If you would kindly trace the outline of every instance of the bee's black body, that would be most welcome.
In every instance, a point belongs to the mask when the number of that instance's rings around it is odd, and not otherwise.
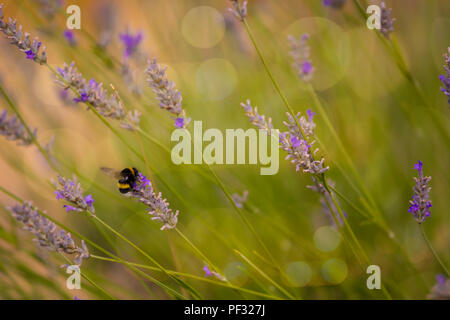
[[[118,182],[119,191],[123,194],[125,194],[131,191],[135,182],[136,182],[138,174],[138,170],[137,169],[133,167],[134,168],[129,167],[131,168],[126,168],[121,171],[120,174],[120,178]]]

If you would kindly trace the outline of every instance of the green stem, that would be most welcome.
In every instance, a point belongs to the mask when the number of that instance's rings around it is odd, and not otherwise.
[[[330,195],[333,202],[349,234],[356,246],[356,247],[359,251],[366,265],[367,266],[371,265],[369,258],[356,236],[347,220],[342,211],[334,195],[331,191],[327,182],[325,176],[323,176],[324,187],[325,187]],[[382,290],[387,299],[392,300],[392,298],[390,294],[387,290],[383,284],[382,289]]]
[[[99,245],[82,235],[76,231],[66,226],[39,209],[35,208],[38,212],[38,213],[57,225],[59,227],[73,235],[74,235],[83,240],[88,244],[95,248],[101,252],[119,261],[124,261],[108,251]],[[131,266],[126,265],[131,270],[139,274],[164,289],[173,296],[182,299],[186,299],[186,298],[174,290],[163,283],[138,269]],[[0,191],[4,193],[8,196],[20,203],[25,202],[22,199],[6,189],[0,186]]]
[[[295,300],[296,298],[277,283],[273,280],[259,268],[245,256],[241,253],[235,249],[235,253],[239,255],[243,260],[253,268],[264,278],[268,281],[290,299]]]
[[[422,224],[420,222],[419,226],[421,233],[427,245],[433,256],[445,272],[448,278],[450,276],[449,272],[445,265],[442,261],[437,253],[434,249],[425,232]]]
[[[193,249],[195,253],[209,265],[213,268],[215,272],[221,273],[220,269],[215,266],[194,244],[176,227],[174,230],[178,233],[181,238]]]
[[[81,272],[81,276],[84,278],[96,288],[102,292],[104,294],[111,300],[117,300],[113,296],[102,287],[95,282],[83,272]],[[60,254],[65,260],[67,262],[71,264],[73,262],[61,253]]]
[[[1,84],[0,85],[0,90],[7,102],[13,110],[14,112],[22,123],[33,142],[44,157],[49,165],[54,171],[58,172],[57,168],[56,167],[53,163],[48,155],[48,154],[39,143],[37,139],[25,121],[20,112],[14,103],[10,98],[6,92]]]
[[[156,260],[135,244],[127,238],[113,228],[97,216],[96,215],[92,215],[93,218],[121,239],[130,245],[144,256],[155,265],[164,273],[170,278],[176,282],[181,285],[186,289],[193,293],[196,298],[200,298],[200,296],[196,291],[192,292],[192,288],[188,285],[182,280],[168,273],[165,268],[160,265]]]
[[[225,287],[259,296],[271,299],[279,300],[282,298],[275,296],[266,294],[256,291],[236,286],[225,282],[212,280],[207,278],[194,275],[187,273],[179,272],[171,270],[166,271],[170,273],[182,277],[194,279],[199,281],[211,283],[216,285]],[[92,258],[105,261],[120,263],[125,263],[129,265],[137,267],[154,271],[160,272],[160,269],[150,266],[131,262],[127,261],[123,261],[121,262],[115,259],[93,255],[91,255],[91,259]]]

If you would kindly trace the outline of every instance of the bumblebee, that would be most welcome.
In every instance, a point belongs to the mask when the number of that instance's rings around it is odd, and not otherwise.
[[[126,194],[132,190],[133,186],[137,180],[138,175],[139,171],[136,168],[132,167],[124,168],[124,169],[120,171],[109,168],[102,167],[101,170],[106,174],[117,179],[118,179],[117,185],[120,193],[125,194]]]

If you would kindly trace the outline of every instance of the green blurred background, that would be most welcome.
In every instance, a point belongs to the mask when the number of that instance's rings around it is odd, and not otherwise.
[[[386,1],[396,19],[393,35],[411,73],[424,95],[426,106],[375,32],[367,28],[352,0],[337,10],[324,6],[321,1],[288,1],[250,0],[248,22],[275,77],[296,112],[316,111],[314,101],[291,67],[287,35],[310,34],[311,57],[315,70],[313,86],[368,191],[393,232],[400,247],[381,229],[340,199],[349,221],[372,262],[381,267],[382,279],[394,298],[422,299],[426,297],[441,270],[432,257],[408,208],[416,173],[412,166],[419,160],[423,161],[425,174],[432,176],[432,212],[424,227],[431,241],[445,263],[449,262],[450,222],[447,205],[450,179],[448,137],[449,106],[441,91],[438,75],[443,73],[443,55],[450,44],[450,2],[443,0],[408,0]],[[296,172],[280,150],[280,170],[275,176],[261,176],[257,165],[217,165],[213,168],[231,193],[250,192],[243,210],[285,273],[283,277],[266,261],[259,245],[216,184],[201,176],[192,165],[173,166],[169,154],[143,139],[145,154],[152,167],[182,198],[176,196],[88,110],[60,97],[60,90],[48,69],[28,60],[2,36],[0,40],[1,52],[0,81],[32,127],[38,127],[38,139],[43,144],[55,136],[54,155],[73,169],[64,171],[67,177],[77,172],[86,191],[94,196],[97,215],[151,254],[165,267],[203,277],[203,263],[175,232],[159,230],[160,224],[151,220],[143,206],[120,196],[114,182],[98,171],[101,166],[116,168],[135,166],[152,178],[154,185],[180,213],[178,227],[224,274],[233,285],[277,295],[277,290],[232,250],[237,249],[297,297],[312,299],[363,299],[384,298],[380,291],[369,291],[366,286],[367,277],[330,223],[318,194],[305,187],[313,183],[308,175]],[[171,148],[170,135],[174,127],[166,112],[158,107],[153,93],[145,82],[145,57],[155,57],[167,67],[170,79],[174,80],[183,97],[183,106],[192,120],[202,120],[204,129],[251,128],[239,103],[248,99],[280,129],[286,119],[285,109],[262,65],[242,24],[228,12],[229,1],[144,1],[77,1],[82,13],[82,29],[74,31],[78,44],[71,47],[62,35],[65,25],[65,6],[49,15],[38,1],[6,1],[5,17],[16,17],[28,32],[39,37],[47,47],[49,65],[54,67],[74,61],[84,76],[116,87],[127,108],[142,111],[142,128],[164,145]],[[57,267],[64,262],[59,256],[38,248],[2,208],[0,216],[0,298],[57,299],[78,297],[82,299],[104,298],[98,290],[83,282],[83,289],[72,291],[65,288],[65,272]],[[33,202],[49,214],[126,260],[145,263],[145,258],[111,234],[103,235],[86,216],[66,213],[55,199],[50,181],[55,175],[34,147],[20,147],[2,138],[0,142],[0,185]],[[118,298],[168,299],[162,290],[149,283],[150,294],[136,276],[119,264],[88,259],[81,269]],[[365,210],[367,201],[351,185],[358,185],[345,157],[321,117],[316,117],[317,135],[321,142],[320,152],[330,167],[329,176],[341,193]],[[118,36],[128,28],[134,33],[142,31],[144,36],[140,49],[142,55],[132,66],[143,95],[131,93],[120,74],[123,48]],[[243,298],[236,291],[201,281],[188,280],[206,298],[217,299]],[[96,44],[108,31],[113,37],[104,51]],[[134,133],[120,131],[137,150],[141,147]],[[15,202],[0,194],[1,205],[8,206]],[[150,272],[155,278],[171,283],[164,275]],[[0,107],[10,110],[2,97]],[[256,298],[244,292],[244,298]]]

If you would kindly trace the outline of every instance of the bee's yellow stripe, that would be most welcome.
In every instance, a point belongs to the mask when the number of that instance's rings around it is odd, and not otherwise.
[[[122,189],[130,188],[130,186],[131,185],[127,184],[118,183],[118,187]]]
[[[134,177],[136,174],[133,168],[132,167],[128,167],[128,168],[132,173]]]

